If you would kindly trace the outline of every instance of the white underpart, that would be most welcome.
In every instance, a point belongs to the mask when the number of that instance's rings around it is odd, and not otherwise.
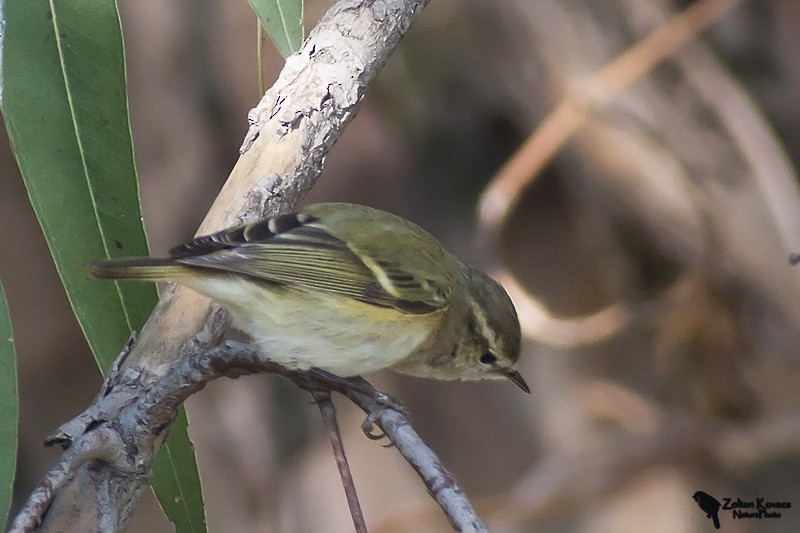
[[[301,370],[317,367],[343,377],[365,374],[391,366],[406,357],[425,340],[427,333],[426,321],[419,316],[405,314],[385,308],[379,308],[331,294],[303,293],[302,298],[277,294],[260,285],[241,278],[220,276],[213,278],[180,280],[186,285],[214,299],[232,312],[234,326],[249,334],[271,359],[288,367]]]

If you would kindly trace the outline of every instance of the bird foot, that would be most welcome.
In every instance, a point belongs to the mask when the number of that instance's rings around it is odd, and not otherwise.
[[[365,396],[373,400],[379,405],[379,409],[369,412],[361,426],[364,435],[371,440],[379,440],[385,437],[384,433],[376,430],[378,421],[384,410],[391,409],[400,412],[405,416],[409,415],[406,408],[397,400],[391,396],[376,389],[367,381],[359,376],[343,378],[319,368],[313,368],[308,372],[316,381],[326,384],[346,395],[353,393]]]

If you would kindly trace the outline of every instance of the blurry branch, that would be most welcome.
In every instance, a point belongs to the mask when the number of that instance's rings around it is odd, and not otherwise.
[[[597,343],[614,335],[629,323],[634,313],[627,305],[615,304],[594,313],[579,318],[566,320],[554,316],[545,305],[529,295],[524,287],[506,270],[493,271],[493,277],[503,285],[513,300],[518,313],[523,333],[550,346],[573,347]]]
[[[456,530],[461,531],[484,531],[480,520],[451,475],[409,425],[406,415],[386,401],[384,395],[361,380],[357,391],[338,380],[328,380],[321,374],[293,371],[273,362],[253,345],[229,341],[220,345],[194,354],[179,361],[164,374],[142,388],[143,375],[131,367],[123,373],[112,372],[92,406],[79,416],[63,425],[56,434],[48,439],[51,444],[66,443],[70,446],[30,497],[17,517],[11,531],[29,531],[35,528],[58,492],[85,464],[98,461],[122,473],[147,478],[154,440],[150,436],[154,427],[164,428],[170,424],[178,407],[191,395],[201,390],[210,382],[221,377],[235,378],[245,375],[265,372],[281,375],[291,380],[299,387],[309,391],[320,404],[327,422],[335,422],[330,396],[331,389],[345,394],[368,415],[365,431],[368,435],[371,424],[377,424],[401,454],[417,472]],[[367,531],[360,510],[354,521],[358,532]],[[120,356],[115,367],[118,371],[133,345],[131,343]],[[331,439],[335,448],[342,443],[337,427]],[[350,487],[348,497],[354,491],[350,469],[344,466]],[[100,531],[116,530],[114,523],[101,524]],[[344,454],[343,448],[339,447],[337,453]],[[217,330],[224,324],[217,322]]]
[[[797,208],[800,201],[797,185],[797,177],[781,144],[764,114],[747,95],[739,82],[726,70],[718,67],[717,60],[708,51],[700,47],[693,47],[676,59],[690,81],[704,99],[704,103],[713,111],[752,170],[751,174],[757,190],[764,199],[782,244],[787,251],[796,248],[800,231],[800,213]]]
[[[94,404],[64,427],[49,442],[64,444],[66,451],[18,516],[13,531],[116,531],[124,529],[152,471],[152,461],[173,420],[177,408],[186,396],[202,388],[211,375],[189,365],[218,341],[227,312],[210,313],[210,301],[196,293],[170,285],[133,345],[127,348]],[[250,126],[237,163],[198,231],[203,235],[239,222],[289,211],[319,176],[325,156],[355,114],[368,86],[429,0],[337,0],[309,35],[301,50],[288,58],[278,78],[249,116]],[[409,450],[403,443],[416,436],[399,413],[386,409],[374,418],[428,484],[429,491],[446,510],[454,525],[469,520],[464,530],[479,529],[480,524],[457,486],[429,451]],[[235,368],[223,365],[209,370],[230,376]],[[362,398],[359,404],[364,410],[369,400]]]
[[[590,413],[616,425],[615,429],[567,448],[550,450],[523,478],[516,486],[503,495],[480,498],[474,504],[492,530],[511,531],[526,529],[521,525],[540,520],[550,521],[616,492],[644,471],[662,466],[675,466],[687,471],[716,470],[740,477],[768,463],[795,456],[800,444],[800,414],[794,411],[777,413],[748,424],[713,424],[687,413],[666,411],[634,392],[615,383],[596,381],[587,384],[584,399]],[[416,527],[435,518],[429,508],[415,504],[384,519],[374,530],[380,532],[406,530],[411,523]]]
[[[611,337],[630,324],[634,319],[639,323],[654,319],[669,309],[684,306],[690,301],[698,285],[698,273],[694,271],[684,273],[663,290],[655,300],[630,304],[613,304],[593,313],[572,319],[562,319],[553,315],[547,307],[529,295],[523,286],[507,270],[499,269],[492,273],[493,277],[501,283],[514,301],[520,320],[523,333],[550,346],[572,348],[597,343]]]
[[[630,85],[643,76],[735,6],[739,0],[700,0],[642,40],[583,82],[564,98],[497,173],[485,190],[479,208],[479,220],[482,233],[497,251],[501,231],[525,191],[536,179],[540,172],[560,149],[585,123],[593,109],[604,106]],[[576,346],[600,341],[618,332],[628,324],[632,312],[625,305],[615,304],[592,314],[576,319],[562,319],[551,314],[544,305],[517,283],[508,271],[499,275],[503,280],[520,312],[520,321],[526,334],[544,343],[556,346]]]
[[[660,411],[653,404],[616,384],[595,384],[590,387],[596,389],[588,400],[595,402],[601,396],[611,393],[612,397],[602,401],[603,417],[620,421],[621,426],[631,426],[630,416],[637,413],[645,415],[647,427],[629,431],[621,430],[580,445],[578,449],[552,451],[515,488],[502,498],[477,502],[477,506],[492,524],[516,524],[526,520],[551,518],[561,509],[572,509],[587,501],[594,501],[614,491],[632,479],[632,474],[661,465],[683,466],[694,465],[694,472],[706,468],[717,469],[738,476],[777,459],[794,456],[800,444],[800,417],[796,412],[778,413],[749,424],[711,424],[688,414]]]
[[[726,13],[737,4],[739,0],[700,0],[636,44],[581,84],[578,90],[564,99],[493,178],[483,195],[480,208],[481,223],[486,230],[497,231],[513,209],[525,188],[532,184],[538,174],[567,140],[583,125],[592,108],[605,105],[634,82],[646,74]]]

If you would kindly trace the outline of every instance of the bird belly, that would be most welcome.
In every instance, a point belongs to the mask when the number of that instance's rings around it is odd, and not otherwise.
[[[416,315],[402,313],[392,308],[377,307],[330,293],[319,293],[284,287],[273,287],[232,276],[221,276],[208,279],[180,280],[186,285],[214,299],[231,311],[234,326],[246,333],[272,360],[291,368],[301,370],[317,367],[343,377],[348,377],[372,372],[394,365],[412,353],[427,337],[431,329],[431,320],[438,321],[440,314]]]

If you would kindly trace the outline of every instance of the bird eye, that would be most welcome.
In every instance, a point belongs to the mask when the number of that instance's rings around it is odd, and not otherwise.
[[[479,361],[483,364],[487,365],[491,365],[497,362],[497,357],[493,354],[491,352],[487,352],[480,356]]]

